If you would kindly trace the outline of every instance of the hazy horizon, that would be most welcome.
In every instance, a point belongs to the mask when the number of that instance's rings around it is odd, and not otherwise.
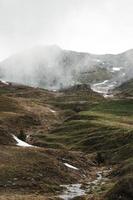
[[[100,55],[98,56],[103,55],[110,55],[108,54],[112,55],[116,55],[121,54],[127,51],[133,50],[133,48],[127,49],[124,50],[116,53],[109,53],[111,52],[103,53],[95,53],[84,51],[77,50],[73,49],[69,49],[63,48],[59,45],[55,44],[36,44],[38,45],[31,46],[31,47],[19,50],[8,55],[3,58],[0,58],[0,62],[4,61],[9,58],[13,56],[21,55],[22,54],[26,52],[28,52],[33,49],[44,47],[50,46],[53,47],[51,46],[56,46],[60,48],[62,49],[60,50],[71,51],[79,53],[86,53],[94,55]]]

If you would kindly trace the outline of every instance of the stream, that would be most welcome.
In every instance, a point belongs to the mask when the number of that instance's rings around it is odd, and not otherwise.
[[[65,192],[64,190],[63,193],[60,195],[59,196],[60,198],[66,200],[73,199],[74,197],[81,196],[85,195],[85,190],[80,187],[83,185],[79,184],[72,184],[68,185],[62,185],[60,186],[66,188]]]
[[[59,196],[61,199],[68,200],[72,199],[76,197],[82,196],[93,193],[93,191],[94,191],[103,185],[107,183],[106,182],[110,179],[106,176],[108,176],[109,172],[111,172],[111,169],[107,169],[107,170],[98,171],[96,174],[96,179],[92,180],[94,181],[89,181],[84,188],[83,186],[82,188],[82,184],[79,183],[75,184],[62,185],[60,186],[64,188],[64,191]]]

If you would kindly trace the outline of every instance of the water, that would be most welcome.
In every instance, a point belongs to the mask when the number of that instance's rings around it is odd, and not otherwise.
[[[111,170],[112,169],[108,169],[106,170],[98,171],[96,174],[96,179],[92,181],[88,182],[88,185],[87,183],[86,188],[82,189],[81,187],[82,185],[78,183],[79,184],[70,184],[66,185],[62,185],[60,186],[65,188],[65,189],[61,195],[58,196],[64,200],[69,200],[74,198],[75,197],[82,196],[93,191],[95,191],[95,189],[100,187],[104,184],[106,184],[106,183],[109,179],[108,180],[107,176]]]
[[[67,185],[60,185],[65,188],[67,189],[64,191],[63,192],[60,196],[59,194],[59,197],[65,200],[69,200],[73,198],[78,196],[82,196],[85,195],[85,189],[84,191],[81,187],[81,184],[71,184]]]

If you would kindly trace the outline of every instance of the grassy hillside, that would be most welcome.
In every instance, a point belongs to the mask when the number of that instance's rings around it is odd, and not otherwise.
[[[80,153],[75,154],[70,152],[57,150],[37,148],[31,148],[9,147],[5,147],[1,146],[0,149],[0,156],[1,154],[0,160],[1,164],[0,169],[0,178],[1,176],[0,183],[1,185],[0,189],[0,193],[4,193],[5,190],[7,193],[22,194],[33,194],[31,193],[38,194],[53,193],[53,194],[61,189],[59,186],[60,184],[75,183],[78,179],[82,179],[80,171],[70,170],[66,167],[63,163],[63,158],[66,158],[67,162],[73,163],[77,166],[83,170],[87,170],[87,165],[91,167],[91,161],[86,157]],[[86,162],[86,164],[83,163]],[[92,172],[87,172],[90,173]]]
[[[69,150],[80,150],[88,154],[95,155],[96,160],[98,159],[97,155],[101,154],[104,165],[112,165],[118,167],[112,175],[114,182],[119,182],[110,191],[107,195],[106,199],[118,199],[122,195],[121,199],[131,199],[133,194],[131,188],[133,187],[132,183],[133,175],[133,161],[132,157],[133,151],[133,126],[132,122],[133,118],[133,100],[108,100],[97,103],[90,105],[86,104],[85,111],[80,111],[72,116],[66,119],[60,126],[53,130],[50,134],[38,135],[37,138],[42,141],[43,145],[45,146],[54,148],[57,147],[61,148],[65,146]]]
[[[97,152],[102,152],[107,162],[117,162],[121,160],[126,159],[131,156],[133,151],[132,146],[133,142],[132,137],[133,127],[132,123],[133,117],[133,107],[132,100],[122,100],[116,101],[107,101],[96,104],[89,106],[88,104],[88,110],[84,111],[80,111],[79,113],[75,114],[69,118],[66,119],[63,124],[52,131],[48,134],[44,134],[42,138],[39,134],[37,137],[41,137],[41,141],[43,138],[46,144],[54,145],[57,143],[62,145],[63,144],[69,149],[79,149],[88,153]]]
[[[51,197],[55,199],[55,193],[57,195],[62,189],[59,184],[67,184],[80,182],[85,188],[88,181],[93,181],[97,176],[97,172],[103,168],[112,168],[112,173],[108,177],[108,181],[102,185],[102,181],[96,188],[91,190],[84,198],[88,199],[115,200],[119,199],[126,200],[132,200],[133,176],[133,161],[132,157],[133,151],[133,99],[105,99],[100,95],[94,92],[86,85],[79,85],[57,92],[51,92],[37,88],[33,88],[19,85],[2,85],[0,89],[0,159],[1,163],[0,168],[0,197],[12,199],[14,193],[17,199],[22,199],[22,195],[30,195],[31,200],[36,194],[38,199]],[[16,146],[16,141],[13,139],[12,134],[19,136],[22,129],[27,137],[25,141],[37,147],[25,148]],[[70,169],[63,164],[68,163],[78,168],[79,170]]]
[[[92,179],[94,175],[95,164],[90,160],[89,156],[79,152],[71,152],[67,150],[66,145],[60,150],[58,145],[54,144],[54,150],[47,148],[47,145],[43,145],[44,140],[39,137],[40,141],[38,143],[38,137],[41,133],[43,136],[59,126],[69,114],[73,114],[75,111],[70,109],[62,110],[59,106],[55,106],[59,101],[64,102],[64,93],[62,92],[58,93],[50,92],[46,90],[36,89],[29,87],[11,84],[7,85],[1,84],[0,91],[0,159],[1,163],[0,168],[0,174],[1,178],[0,183],[0,199],[6,193],[5,199],[15,194],[17,198],[21,198],[21,195],[44,194],[49,196],[59,192],[61,189],[60,184],[73,183],[84,180],[86,178],[82,175],[88,174]],[[27,148],[16,146],[16,142],[12,136],[13,134],[19,137],[21,131],[23,131],[26,136],[26,142],[35,145],[35,147]],[[66,162],[79,168],[81,170],[72,170],[63,164]],[[91,95],[102,98],[91,91]],[[43,148],[36,147],[38,146],[43,146]],[[85,93],[87,97],[87,91]],[[91,103],[92,97],[90,99]]]

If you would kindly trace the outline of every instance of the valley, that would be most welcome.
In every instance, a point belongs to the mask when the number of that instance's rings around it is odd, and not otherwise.
[[[0,200],[133,200],[133,0],[81,0],[0,0]]]
[[[133,195],[132,191],[133,185],[133,161],[132,157],[133,149],[133,104],[132,99],[121,97],[115,93],[115,98],[104,98],[102,95],[95,92],[86,84],[76,85],[65,89],[61,89],[57,91],[50,91],[43,89],[31,87],[13,83],[8,83],[0,82],[0,177],[0,199],[23,200],[27,199],[31,200],[52,199],[71,199],[112,200],[118,199],[127,200],[132,200]],[[33,146],[17,145],[16,137]]]

